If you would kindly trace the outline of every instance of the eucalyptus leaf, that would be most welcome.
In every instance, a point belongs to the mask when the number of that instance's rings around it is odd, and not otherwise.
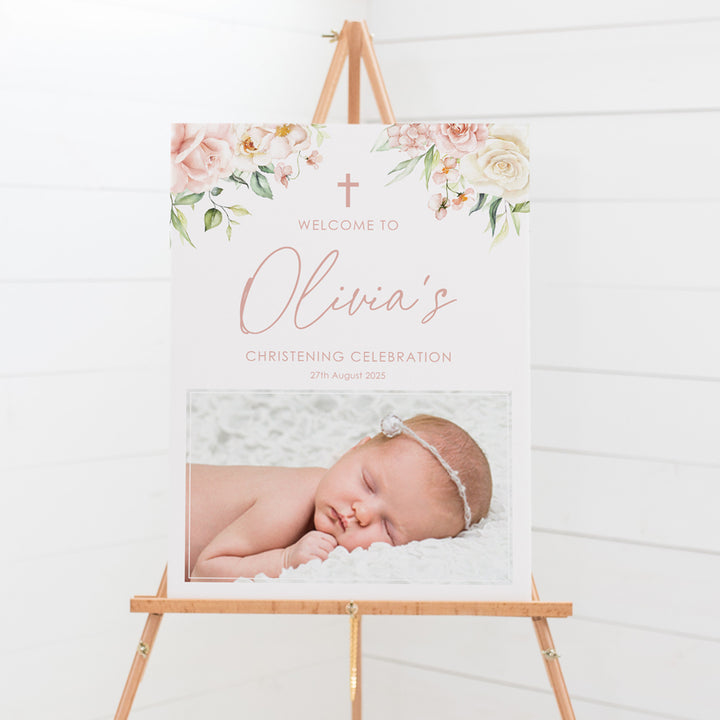
[[[497,216],[497,212],[502,199],[501,197],[495,197],[492,201],[489,207],[490,226],[493,237],[495,235],[495,231]]]
[[[183,193],[176,196],[172,203],[175,205],[193,205],[195,204],[204,197],[204,193]]]
[[[239,205],[235,205],[228,207],[235,215],[240,217],[250,215],[250,212],[245,208]]]
[[[205,232],[219,225],[222,221],[222,213],[216,208],[211,208],[206,211],[204,215],[204,226]]]
[[[497,235],[494,239],[490,247],[490,251],[498,244],[507,236],[509,229],[507,218],[506,218],[500,230]]]
[[[250,177],[250,188],[258,195],[265,198],[271,199],[273,198],[273,194],[266,176],[256,170]]]
[[[424,155],[424,168],[426,188],[427,190],[429,187],[429,182],[431,175],[432,169],[435,162],[435,147],[433,144]]]
[[[389,171],[388,175],[397,173],[393,179],[386,183],[386,186],[391,184],[410,175],[415,168],[422,157],[419,155],[415,157],[401,162],[396,167]]]
[[[221,194],[223,192],[223,188],[217,187],[217,186],[212,188],[210,192],[212,196],[217,196]]]
[[[187,241],[191,246],[195,247],[190,238],[187,231],[183,225],[181,220],[174,209],[171,209],[171,222],[173,226],[177,231],[183,240]]]
[[[483,193],[480,193],[477,198],[475,203],[469,212],[468,215],[472,214],[482,208],[485,202],[487,195]]]

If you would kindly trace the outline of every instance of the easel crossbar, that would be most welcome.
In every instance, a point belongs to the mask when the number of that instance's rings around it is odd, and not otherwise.
[[[155,614],[179,613],[234,614],[308,614],[347,615],[347,601],[319,600],[297,600],[197,599],[169,598],[153,596],[134,596],[129,603],[131,612]],[[564,618],[572,615],[572,603],[540,601],[504,602],[485,601],[481,602],[434,601],[416,602],[394,601],[357,601],[358,615],[438,615],[555,618]]]

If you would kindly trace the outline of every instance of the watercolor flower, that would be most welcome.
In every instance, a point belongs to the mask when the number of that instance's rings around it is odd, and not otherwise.
[[[442,123],[430,126],[430,134],[439,152],[445,154],[459,156],[476,151],[483,143],[489,134],[487,124],[469,123]]]
[[[171,135],[171,193],[179,193],[185,191],[194,193],[206,191],[215,185],[219,178],[231,175],[233,164],[233,148],[235,144],[235,134],[232,124],[201,125],[197,124],[173,124]]]
[[[441,193],[437,193],[432,195],[428,203],[428,207],[434,212],[436,219],[441,220],[447,215],[447,198]]]
[[[285,159],[295,152],[305,150],[309,148],[311,143],[310,131],[302,125],[294,124],[282,124],[284,125],[271,126],[271,131],[266,135],[264,140],[267,151],[270,157],[275,160],[280,160]]]
[[[254,171],[260,166],[270,162],[270,156],[267,149],[272,130],[263,127],[246,125],[237,128],[237,142],[235,148],[235,167],[240,171]]]
[[[454,210],[458,210],[462,209],[464,205],[467,201],[472,199],[475,195],[475,190],[472,188],[467,188],[456,197],[452,199],[452,206]]]
[[[459,171],[457,168],[458,161],[455,157],[447,156],[442,160],[442,167],[431,175],[433,180],[436,184],[454,183],[459,179],[460,175]]]
[[[396,124],[387,128],[388,144],[390,148],[399,148],[407,152],[410,157],[415,157],[425,152],[432,143],[427,124],[421,123],[411,123],[409,124]]]
[[[480,192],[500,196],[513,204],[527,200],[529,188],[529,153],[525,128],[494,125],[490,127],[490,134],[483,148],[462,158],[460,162],[460,169],[465,179]]]
[[[319,154],[317,150],[313,150],[309,156],[305,158],[307,164],[315,169],[319,169],[319,164],[323,159],[322,155]]]
[[[283,187],[287,188],[289,183],[290,176],[292,175],[292,166],[280,163],[276,163],[274,171],[274,176],[276,180],[283,185]]]

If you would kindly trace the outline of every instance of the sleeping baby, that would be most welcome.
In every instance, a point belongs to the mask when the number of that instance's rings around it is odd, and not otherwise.
[[[294,568],[313,559],[325,560],[335,547],[366,548],[377,542],[399,545],[422,539],[453,537],[484,517],[488,512],[492,491],[491,472],[484,452],[462,428],[443,418],[420,414],[405,421],[391,414],[381,422],[381,432],[358,443],[328,469],[205,465],[187,465],[189,501],[187,566],[190,580],[232,580],[242,577],[251,578],[260,573],[277,578],[283,569]]]

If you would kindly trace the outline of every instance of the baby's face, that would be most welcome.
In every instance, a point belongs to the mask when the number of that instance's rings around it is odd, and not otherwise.
[[[348,452],[334,465],[326,471],[317,488],[315,499],[314,525],[316,529],[333,535],[341,546],[349,550],[359,547],[366,548],[376,542],[400,545],[416,540],[454,536],[463,528],[462,512],[454,502],[448,502],[447,484],[452,482],[430,454],[414,440],[401,436],[381,444],[364,444]]]

